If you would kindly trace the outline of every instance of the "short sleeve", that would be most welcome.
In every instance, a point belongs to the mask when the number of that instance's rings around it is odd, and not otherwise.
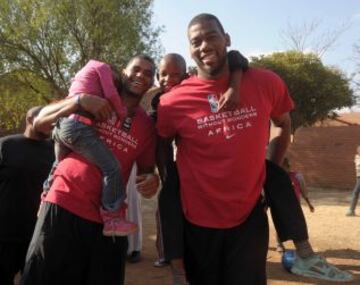
[[[167,95],[165,95],[160,97],[160,101],[157,110],[157,122],[156,126],[157,130],[159,136],[165,138],[172,138],[176,135],[176,130],[174,126],[174,122],[173,111],[171,107],[171,105]]]
[[[294,103],[292,99],[289,94],[288,89],[284,82],[277,74],[273,73],[272,80],[272,86],[271,91],[272,101],[271,118],[275,118],[280,116],[285,113],[290,112],[294,107]]]

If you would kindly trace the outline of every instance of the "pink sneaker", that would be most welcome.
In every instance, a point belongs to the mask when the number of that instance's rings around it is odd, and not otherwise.
[[[112,212],[101,209],[100,212],[104,224],[103,233],[104,236],[126,236],[135,232],[138,230],[138,226],[135,224],[131,222],[125,220],[124,215],[124,211]]]

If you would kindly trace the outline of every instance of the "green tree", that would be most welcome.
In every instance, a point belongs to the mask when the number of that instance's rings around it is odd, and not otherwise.
[[[253,66],[262,67],[272,70],[281,76],[287,85],[291,95],[295,102],[296,108],[291,114],[293,122],[293,132],[301,126],[308,126],[313,124],[317,121],[327,119],[331,113],[333,109],[352,106],[354,102],[353,92],[349,85],[349,79],[339,70],[333,67],[325,66],[317,55],[309,53],[307,54],[296,51],[274,53],[267,56],[253,57],[251,61]]]
[[[1,60],[0,72],[5,73],[17,72],[18,80],[37,93],[43,93],[42,89],[32,85],[27,76],[31,74],[39,80],[49,84],[51,93],[41,95],[49,99],[63,96],[68,88],[70,79],[79,68],[92,58],[106,61],[120,67],[133,55],[137,53],[146,53],[156,58],[161,50],[158,38],[161,28],[152,26],[152,0],[64,0],[60,1],[46,0],[0,0],[0,62]]]
[[[29,88],[28,84],[23,84],[18,78],[26,75],[15,72],[0,76],[0,106],[1,104],[0,113],[0,135],[10,132],[18,132],[22,130],[24,126],[25,115],[28,109],[34,106],[47,104],[47,98],[42,97],[42,93],[46,93],[46,89],[49,93],[50,87],[46,82],[42,81],[30,74],[26,76],[30,83],[41,91],[42,89],[42,92]]]

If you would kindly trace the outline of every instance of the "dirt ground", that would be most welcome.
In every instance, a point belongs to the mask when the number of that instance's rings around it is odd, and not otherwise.
[[[303,207],[307,220],[311,242],[315,251],[325,257],[328,261],[342,269],[347,270],[353,273],[356,280],[345,284],[360,284],[360,216],[354,217],[345,217],[350,198],[350,192],[338,191],[332,191],[321,189],[312,189],[310,196],[315,208],[315,213],[311,213],[304,204]],[[142,201],[143,221],[144,232],[142,258],[141,262],[134,264],[127,264],[125,285],[166,285],[171,284],[170,271],[168,267],[162,268],[156,268],[152,266],[156,258],[155,241],[155,225],[154,220],[156,205],[156,198]],[[268,279],[268,285],[293,284],[319,284],[323,285],[331,283],[327,281],[321,281],[314,279],[300,277],[287,272],[283,269],[280,260],[280,256],[275,250],[274,228],[269,217],[270,229],[270,239],[267,263]],[[291,242],[286,243],[287,248],[292,248]],[[357,213],[360,214],[360,208]]]

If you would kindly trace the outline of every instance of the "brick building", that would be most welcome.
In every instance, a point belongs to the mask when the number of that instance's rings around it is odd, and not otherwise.
[[[336,120],[327,120],[312,127],[301,128],[296,131],[293,141],[289,149],[288,156],[291,162],[292,168],[303,173],[308,185],[313,187],[345,189],[352,189],[355,182],[355,178],[354,157],[357,145],[360,145],[360,112],[354,112],[341,114]],[[272,135],[276,134],[276,130],[272,130]]]

